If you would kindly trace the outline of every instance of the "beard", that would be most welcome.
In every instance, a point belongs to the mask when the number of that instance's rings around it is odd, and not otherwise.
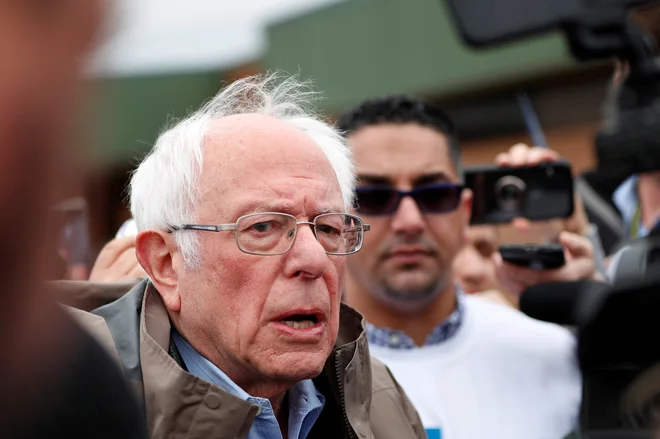
[[[405,306],[423,305],[433,301],[445,290],[451,278],[451,271],[442,262],[443,258],[437,244],[423,234],[413,237],[396,237],[393,241],[384,243],[379,252],[380,256],[378,264],[376,277],[380,296],[388,302]],[[407,264],[391,263],[388,257],[399,248],[412,246],[427,254],[422,260]]]
[[[383,289],[384,294],[390,301],[397,302],[410,302],[414,303],[422,301],[427,302],[439,295],[440,290],[437,286],[433,284],[405,289],[393,287],[392,285],[386,284]]]
[[[420,267],[416,267],[416,270],[400,271],[397,273],[388,272],[383,275],[380,280],[382,297],[391,304],[406,307],[423,307],[438,298],[446,289],[451,280],[450,276],[439,273],[435,273],[423,272]]]

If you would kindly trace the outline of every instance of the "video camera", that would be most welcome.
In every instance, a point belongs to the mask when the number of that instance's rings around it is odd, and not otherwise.
[[[581,61],[615,58],[627,61],[629,72],[623,82],[612,89],[602,128],[594,140],[599,170],[614,178],[623,179],[631,175],[660,170],[660,65],[656,60],[656,43],[629,18],[630,11],[637,7],[660,4],[660,0],[446,0],[464,41],[476,48],[492,46],[558,29],[564,33],[572,54]],[[587,282],[579,284],[570,310],[572,322],[578,327],[578,355],[583,375],[583,401],[580,420],[582,435],[587,438],[634,438],[653,437],[651,431],[660,432],[660,340],[655,340],[660,331],[660,230],[630,245],[624,261],[630,267],[612,287]]]
[[[602,130],[596,138],[596,150],[599,168],[611,175],[627,176],[637,173],[660,170],[660,66],[655,58],[655,42],[628,18],[629,11],[636,6],[658,3],[657,0],[447,0],[463,39],[472,46],[478,48],[496,45],[561,28],[565,35],[572,53],[579,60],[583,61],[613,58],[625,59],[630,64],[630,74],[611,97],[610,108]]]

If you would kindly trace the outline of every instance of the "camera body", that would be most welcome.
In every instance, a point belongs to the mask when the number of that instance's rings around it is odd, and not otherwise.
[[[579,327],[578,355],[583,376],[583,397],[580,424],[586,438],[652,438],[651,431],[660,431],[660,346],[655,341],[655,336],[660,330],[660,321],[657,317],[657,312],[660,308],[660,278],[658,274],[659,264],[656,260],[654,270],[649,270],[645,276],[634,281],[623,281],[604,291],[584,292],[578,303]]]
[[[465,172],[465,186],[473,191],[473,202],[471,224],[490,224],[507,223],[520,216],[535,221],[570,217],[573,212],[574,192],[573,181],[570,164],[564,161],[545,163],[538,166],[505,168],[493,165],[467,168]]]
[[[641,64],[629,74],[624,82],[614,89],[608,104],[611,110],[596,138],[596,154],[600,170],[606,174],[624,178],[636,174],[656,171],[660,170],[660,64],[654,59]]]

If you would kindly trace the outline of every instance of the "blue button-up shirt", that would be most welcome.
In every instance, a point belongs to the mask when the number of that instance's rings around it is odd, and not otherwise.
[[[424,344],[426,346],[439,344],[451,338],[458,330],[461,326],[464,318],[464,308],[465,308],[463,295],[464,293],[457,288],[457,302],[456,307],[450,316],[436,327],[432,331],[427,337]],[[366,329],[367,337],[370,344],[376,345],[393,349],[413,349],[417,347],[414,341],[406,334],[402,331],[385,328],[377,327],[367,322]]]
[[[268,399],[251,396],[236,384],[223,372],[211,362],[199,353],[177,332],[172,328],[172,338],[189,372],[220,387],[229,393],[248,402],[258,404],[261,408],[260,412],[256,417],[248,434],[247,439],[281,439],[282,435],[273,409]],[[289,439],[305,439],[322,411],[325,400],[322,394],[318,392],[311,380],[304,380],[299,382],[289,390],[288,398],[289,404],[289,412],[288,435]]]
[[[621,214],[627,231],[630,235],[635,226],[637,228],[637,232],[636,236],[629,236],[632,238],[639,238],[649,235],[649,230],[643,224],[640,217],[637,225],[632,225],[635,220],[635,216],[639,203],[639,199],[637,190],[638,180],[638,176],[631,176],[620,185],[613,194],[613,201]],[[655,227],[660,226],[660,217],[656,223]]]

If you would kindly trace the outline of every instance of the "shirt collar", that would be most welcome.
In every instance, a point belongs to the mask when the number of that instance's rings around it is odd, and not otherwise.
[[[231,380],[225,373],[203,356],[196,351],[173,327],[172,329],[171,336],[187,368],[190,373],[216,385],[231,394],[246,401],[250,401],[251,396]]]
[[[633,175],[624,181],[615,191],[612,198],[613,202],[620,212],[627,227],[631,226],[637,208],[638,202],[637,186],[638,180],[637,176]]]
[[[458,331],[462,325],[464,318],[465,309],[464,300],[464,294],[457,285],[457,291],[456,295],[457,299],[455,308],[448,318],[435,327],[427,337],[423,346],[430,346],[442,343],[453,337]],[[366,327],[366,331],[369,343],[372,344],[393,349],[414,349],[418,347],[415,343],[405,332],[384,327],[377,327],[367,322]]]
[[[220,387],[229,393],[239,398],[259,405],[261,409],[255,422],[268,419],[272,423],[275,417],[270,401],[265,398],[253,397],[231,380],[224,372],[198,352],[172,327],[171,336],[189,372]],[[306,437],[325,404],[325,398],[316,388],[312,380],[307,379],[296,383],[289,391],[288,397],[289,405],[289,438],[302,438]]]

